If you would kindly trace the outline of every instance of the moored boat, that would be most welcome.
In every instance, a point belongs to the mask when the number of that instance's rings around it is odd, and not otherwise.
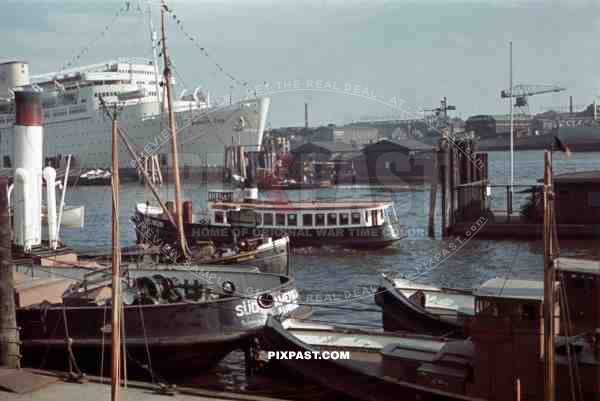
[[[556,373],[552,390],[557,401],[571,400],[574,394],[579,394],[579,399],[595,399],[600,389],[597,378],[600,373],[600,333],[592,328],[598,328],[597,302],[600,296],[600,266],[598,262],[582,264],[563,261],[553,261],[557,272],[557,297],[549,310],[555,311],[550,320],[544,313],[544,286],[542,281],[497,278],[489,280],[473,291],[475,299],[475,313],[469,324],[469,339],[455,339],[407,333],[376,332],[315,324],[297,324],[294,320],[281,322],[274,318],[269,319],[263,337],[265,347],[275,361],[330,389],[359,400],[486,400],[511,401],[523,399],[535,401],[547,400],[543,391],[547,352],[555,354],[553,363]],[[545,320],[557,321],[551,336],[545,332]],[[579,294],[583,284],[588,290],[585,295]]]
[[[259,237],[247,238],[237,244],[226,244],[216,245],[211,241],[207,241],[203,244],[196,244],[190,259],[186,262],[180,261],[174,244],[159,242],[153,244],[148,242],[121,248],[121,253],[123,261],[142,262],[148,265],[162,264],[166,267],[175,268],[179,265],[184,264],[188,266],[193,265],[225,265],[248,266],[248,268],[258,268],[261,272],[293,276],[294,272],[289,250],[289,240],[288,236],[275,239],[268,237],[261,236]],[[87,251],[78,254],[80,260],[93,260],[99,263],[105,263],[110,261],[110,251],[105,249],[95,249]]]
[[[244,347],[251,338],[262,330],[269,315],[286,316],[298,310],[298,293],[293,279],[279,275],[243,271],[238,268],[206,267],[197,271],[165,270],[129,270],[123,277],[122,340],[126,349],[130,367],[136,372],[148,366],[161,375],[178,374],[197,374],[198,370],[212,366],[233,349]],[[45,302],[19,307],[17,314],[25,365],[38,367],[41,362],[60,368],[65,368],[69,359],[69,347],[80,369],[95,372],[102,366],[102,356],[110,355],[110,332],[111,299],[110,272],[106,270],[87,274],[82,281],[69,288],[62,296],[62,302],[52,304]]]
[[[386,331],[408,331],[432,335],[458,337],[463,337],[467,334],[465,327],[474,314],[475,298],[472,291],[448,288],[442,288],[421,284],[402,278],[393,279],[383,274],[381,286],[375,294],[375,302],[382,308],[382,318],[383,326]]]
[[[432,361],[448,342],[433,337],[362,330],[316,324],[298,324],[293,320],[281,322],[274,318],[269,318],[262,338],[272,358],[279,357],[276,362],[328,388],[353,399],[366,401],[429,400],[474,400],[457,394],[447,393],[411,382],[416,379],[415,366],[420,358]],[[393,353],[398,350],[403,350],[414,360],[412,366],[405,367],[394,361]],[[460,363],[465,363],[464,358],[458,358]],[[285,360],[281,353],[285,352]]]

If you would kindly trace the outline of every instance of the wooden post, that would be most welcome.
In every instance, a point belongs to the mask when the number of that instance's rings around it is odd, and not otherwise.
[[[120,262],[121,258],[119,240],[119,173],[117,125],[117,112],[115,107],[112,122],[112,210],[112,309],[111,332],[112,337],[111,350],[111,360],[112,364],[111,375],[111,401],[117,401],[120,399],[121,355],[121,337],[120,310],[121,312],[120,289],[121,284],[120,273]]]
[[[513,205],[512,204],[512,188],[509,184],[506,187],[507,193],[506,191],[507,203],[507,221],[510,222],[512,214]]]
[[[437,160],[438,156],[437,152],[433,152],[433,169],[434,173],[433,175],[433,179],[430,184],[430,193],[429,212],[428,236],[435,239],[435,224],[436,204],[438,181],[437,173],[439,175],[438,168],[438,162]]]
[[[452,146],[448,141],[442,139],[440,142],[440,149],[438,153],[438,163],[440,171],[440,177],[442,196],[442,236],[448,236],[451,230],[451,217],[452,211],[451,207],[452,201],[452,190],[450,182],[451,170],[450,155],[450,151],[449,147]]]
[[[449,141],[447,148],[448,153],[449,169],[449,181],[448,185],[449,195],[450,224],[452,227],[455,223],[455,217],[454,215],[456,207],[455,202],[455,189],[454,187],[456,182],[455,161],[455,145]]]
[[[555,310],[554,305],[554,299],[555,279],[553,246],[554,238],[553,234],[554,226],[553,216],[554,210],[554,202],[552,170],[552,155],[550,151],[545,151],[544,158],[544,191],[543,195],[544,211],[544,302],[543,306],[544,328],[544,351],[545,373],[545,401],[555,401],[555,338],[554,334],[555,326],[554,314]]]
[[[16,320],[16,315],[14,297],[14,284],[11,245],[11,228],[8,210],[8,181],[7,177],[0,177],[0,365],[10,368],[20,368],[20,355],[18,330]]]
[[[168,114],[169,128],[171,136],[170,140],[171,144],[174,183],[175,191],[175,205],[177,236],[177,241],[183,257],[188,258],[189,254],[184,229],[182,211],[181,186],[181,182],[178,159],[177,136],[177,130],[174,111],[172,105],[172,94],[171,81],[172,75],[170,65],[170,61],[167,53],[166,36],[166,20],[165,11],[166,5],[163,0],[161,3],[161,38],[164,68],[164,86],[166,90],[166,96],[168,108]]]

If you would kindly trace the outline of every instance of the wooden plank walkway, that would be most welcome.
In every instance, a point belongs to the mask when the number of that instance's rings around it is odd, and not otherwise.
[[[105,378],[102,383],[98,377],[86,377],[86,381],[82,384],[62,381],[49,382],[44,387],[22,394],[0,390],[0,400],[5,401],[87,401],[110,400],[110,386]],[[177,387],[172,394],[167,395],[156,392],[157,386],[148,383],[129,381],[128,388],[121,388],[121,401],[234,401],[287,401],[281,399],[250,395],[244,394],[195,388]],[[53,373],[33,370],[28,370],[27,373],[34,372],[42,376],[57,377]]]

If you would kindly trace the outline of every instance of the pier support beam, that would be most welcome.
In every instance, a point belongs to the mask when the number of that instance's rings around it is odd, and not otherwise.
[[[16,315],[14,295],[14,284],[11,246],[11,228],[8,210],[8,179],[5,177],[0,177],[0,365],[15,369],[20,368],[20,354],[18,330],[16,320]]]
[[[452,189],[450,180],[451,174],[450,152],[448,140],[442,139],[440,142],[439,150],[437,154],[438,161],[439,175],[442,197],[441,205],[442,211],[442,236],[448,236],[450,232],[452,219]]]
[[[429,211],[429,215],[428,234],[430,238],[435,238],[435,217],[436,211],[437,189],[439,181],[438,177],[439,173],[439,169],[438,156],[437,152],[433,152],[433,169],[434,173],[433,175],[433,179],[430,185],[430,194]]]

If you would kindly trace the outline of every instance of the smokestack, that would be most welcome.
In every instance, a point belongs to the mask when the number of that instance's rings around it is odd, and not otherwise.
[[[308,120],[308,104],[309,103],[305,102],[305,127],[307,130],[309,125]]]
[[[27,252],[34,246],[41,244],[41,205],[43,150],[43,130],[41,93],[29,90],[15,92],[15,99],[16,115],[14,129],[14,146],[13,151],[15,174],[15,184],[13,194],[15,242]]]
[[[570,96],[569,99],[569,113],[572,114],[573,114],[573,96]]]

